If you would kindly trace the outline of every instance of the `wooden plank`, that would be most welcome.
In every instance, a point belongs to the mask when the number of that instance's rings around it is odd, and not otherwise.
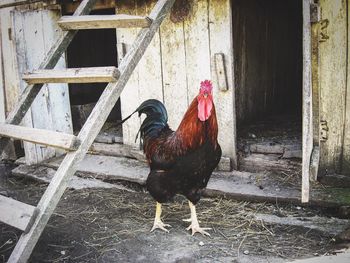
[[[319,49],[320,65],[320,121],[327,121],[328,130],[328,140],[320,142],[320,166],[319,171],[320,175],[326,174],[341,173],[341,163],[343,151],[344,133],[345,115],[347,68],[347,49],[348,45],[347,16],[347,2],[344,0],[335,0],[331,2],[324,0],[319,1],[322,12],[322,19],[328,19],[328,25],[322,32],[330,38],[320,43]]]
[[[210,55],[209,44],[209,31],[208,4],[208,0],[199,0],[192,3],[192,13],[184,22],[185,47],[186,53],[186,64],[187,72],[186,72],[188,92],[188,98],[189,104],[199,94],[200,82],[206,79],[211,79]]]
[[[70,100],[69,97],[69,91],[68,84],[64,83],[60,83],[56,84],[47,84],[49,95],[48,93],[49,97],[46,104],[48,109],[51,125],[50,129],[55,131],[64,133],[73,134],[73,129]],[[56,10],[51,10],[43,14],[42,20],[45,39],[45,53],[47,53],[57,40],[57,32],[61,32],[57,22],[61,16],[61,12]],[[63,54],[59,60],[54,68],[57,69],[63,69],[67,68],[65,54]],[[55,156],[66,153],[59,149],[55,149]],[[51,30],[46,30],[48,28]]]
[[[2,0],[0,4],[0,8],[4,8],[11,7],[19,5],[29,4],[38,2],[42,2],[44,0]]]
[[[4,78],[3,59],[2,38],[1,40],[2,33],[1,35],[1,26],[0,27],[0,123],[5,122],[6,117],[5,112],[5,93]],[[1,158],[1,153],[0,155],[0,160]],[[0,25],[1,25],[1,21],[0,20]]]
[[[9,259],[8,263],[17,262],[23,262],[27,261],[37,241],[67,186],[69,179],[75,172],[79,163],[82,161],[86,153],[101,129],[110,112],[117,101],[121,93],[137,64],[140,60],[145,50],[151,41],[154,35],[158,30],[161,23],[173,4],[175,0],[159,0],[149,16],[154,20],[149,28],[141,30],[129,52],[126,55],[119,67],[121,75],[117,83],[112,83],[108,84],[85,124],[79,133],[78,138],[82,143],[77,151],[67,153],[55,175],[38,204],[39,213],[34,222],[33,226],[27,234],[21,236]]]
[[[164,102],[163,93],[162,65],[161,58],[161,45],[159,29],[158,29],[144,54],[139,63],[137,67],[139,72],[138,79],[139,100],[142,104],[142,102],[148,99],[157,99],[160,101]],[[155,0],[149,1],[143,1],[141,7],[138,0],[137,5],[138,7],[137,12],[138,15],[145,16],[150,13],[152,9],[157,1]],[[139,127],[133,131],[133,136],[135,139]],[[168,19],[169,15],[167,14],[164,20]],[[145,117],[144,114],[141,118],[142,122]],[[137,107],[140,105],[134,105]]]
[[[64,16],[57,22],[63,30],[93,29],[118,28],[132,28],[137,27],[142,28],[149,27],[151,22],[149,18],[141,16],[136,16],[121,14],[116,15],[86,15],[77,17],[75,16]]]
[[[139,96],[140,91],[139,88],[139,67],[136,67],[125,87],[122,93],[120,98],[121,104],[121,112],[122,118],[127,116],[133,112],[141,103]],[[120,63],[130,49],[135,38],[136,38],[138,30],[134,28],[118,28],[116,30],[118,59]],[[137,131],[141,125],[140,118],[135,116],[124,123],[122,127],[123,131],[123,142],[133,147],[140,147],[139,142],[136,142],[135,139]],[[135,1],[124,0],[116,2],[116,12],[131,15],[137,15],[137,6]]]
[[[214,56],[214,72],[215,81],[217,84],[218,89],[221,91],[227,91],[228,89],[227,78],[225,62],[225,58],[224,53],[215,53]]]
[[[79,146],[79,142],[74,135],[67,134],[46,130],[34,128],[30,128],[16,125],[6,124],[0,124],[0,135],[10,138],[13,138],[44,145],[60,148],[67,150],[75,150]]]
[[[49,83],[95,83],[100,82],[105,83],[112,82],[116,82],[120,73],[116,67],[89,67],[85,68],[73,68],[57,70],[37,70],[27,74],[23,74],[23,78],[28,84]]]
[[[9,114],[6,120],[6,123],[13,124],[19,124],[22,120],[29,108],[41,89],[42,84],[38,84],[34,85],[30,85],[26,86],[22,92],[20,97],[16,105],[13,109]],[[61,35],[50,50],[41,64],[39,68],[42,69],[50,69],[54,67],[57,63],[61,56],[64,52],[74,36],[77,31],[67,31]],[[83,0],[73,15],[84,15],[89,13],[96,0]],[[4,151],[9,140],[5,138],[0,138],[0,152]]]
[[[313,146],[312,127],[312,107],[311,102],[312,104],[311,69],[311,40],[310,5],[310,0],[303,0],[302,7],[303,5],[303,106],[302,143],[303,156],[302,157],[302,179],[301,200],[302,203],[309,202],[310,188],[309,184],[310,176],[310,160]]]
[[[346,104],[345,113],[345,117],[344,138],[343,144],[342,161],[342,173],[345,174],[349,175],[350,173],[350,58],[348,55],[347,58],[347,73],[346,94],[346,99],[345,106]],[[348,7],[347,13],[348,24],[349,26],[350,20],[350,10]],[[347,51],[349,51],[350,49],[350,42],[348,39],[347,44]],[[349,37],[350,33],[350,29],[348,25],[347,30],[347,36]],[[350,2],[348,0],[348,5],[349,7]]]
[[[234,83],[234,62],[233,51],[232,18],[231,2],[228,0],[222,1],[210,0],[208,8],[209,20],[209,35],[210,57],[211,74],[214,86],[214,99],[218,121],[219,130],[218,139],[223,151],[223,156],[229,157],[231,160],[232,168],[237,170],[236,135],[236,114],[235,95],[236,89]],[[224,82],[219,82],[215,77],[217,71],[215,60],[216,54],[222,54],[223,58],[221,56],[221,67],[226,67],[226,83],[227,91],[221,90],[221,87],[225,86]]]
[[[162,67],[164,103],[168,112],[169,119],[168,123],[171,128],[175,130],[180,123],[188,107],[187,80],[186,56],[184,36],[184,22],[174,22],[167,18],[162,24],[160,29],[161,47]]]
[[[5,197],[1,195],[0,196],[0,211],[2,211],[2,213],[0,213],[0,221],[12,226],[23,231],[25,230],[34,212],[35,208],[35,207],[18,201],[10,198]]]

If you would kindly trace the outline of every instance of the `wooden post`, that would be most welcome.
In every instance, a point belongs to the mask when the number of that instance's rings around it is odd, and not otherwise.
[[[312,103],[311,80],[311,31],[310,8],[310,0],[303,0],[302,7],[303,5],[303,93],[303,119],[302,140],[303,144],[302,149],[303,149],[302,164],[302,193],[301,200],[303,203],[309,201],[309,191],[310,163],[312,148],[313,139],[312,138]]]

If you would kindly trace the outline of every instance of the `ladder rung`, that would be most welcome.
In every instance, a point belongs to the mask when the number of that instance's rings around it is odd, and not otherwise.
[[[34,143],[45,145],[72,151],[77,149],[79,147],[80,143],[76,136],[68,134],[47,130],[25,127],[16,125],[6,124],[0,124],[0,136],[23,140]]]
[[[25,74],[24,73],[23,78],[28,84],[51,83],[81,83],[112,82],[116,82],[120,74],[119,70],[115,67],[88,67],[84,68],[71,68],[59,70],[37,70],[31,73]]]
[[[26,204],[10,198],[5,197],[1,195],[0,196],[0,221],[12,226],[23,231],[25,231],[29,223],[36,208],[36,207]]]
[[[141,16],[136,16],[121,14],[117,15],[95,15],[73,16],[64,16],[57,22],[63,30],[68,30],[91,29],[116,28],[133,28],[137,27],[142,28],[149,27],[152,21],[150,18]]]

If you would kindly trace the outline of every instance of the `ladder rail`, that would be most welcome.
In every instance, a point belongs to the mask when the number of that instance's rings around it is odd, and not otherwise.
[[[27,85],[22,92],[17,103],[14,108],[9,114],[7,118],[5,123],[10,124],[18,125],[22,120],[32,104],[32,103],[42,88],[43,84],[36,84],[34,85]],[[47,54],[44,60],[39,67],[39,69],[51,69],[55,67],[58,61],[67,48],[71,42],[77,31],[64,31],[53,47],[50,50]],[[95,4],[98,0],[83,0],[74,13],[73,16],[77,16],[89,14]],[[0,157],[4,150],[6,149],[9,142],[9,138],[4,137],[0,137]]]
[[[55,175],[38,204],[39,212],[34,221],[31,229],[25,234],[21,236],[10,257],[8,262],[26,262],[30,255],[42,232],[50,217],[57,205],[67,186],[69,178],[74,174],[80,161],[84,158],[89,148],[98,134],[114,105],[118,99],[121,93],[132,73],[145,51],[166,15],[168,14],[175,0],[158,0],[150,15],[153,21],[149,28],[141,29],[132,47],[123,59],[119,69],[121,74],[118,82],[108,84],[92,112],[80,132],[77,138],[82,142],[76,151],[67,153]]]

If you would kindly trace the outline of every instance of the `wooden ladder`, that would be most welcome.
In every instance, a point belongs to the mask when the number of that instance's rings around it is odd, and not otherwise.
[[[0,220],[23,231],[10,257],[8,262],[27,262],[42,232],[65,190],[68,182],[77,169],[78,165],[83,159],[94,140],[98,134],[140,59],[166,16],[169,12],[175,0],[158,0],[148,17],[124,15],[88,15],[97,0],[83,0],[72,16],[63,16],[58,23],[65,31],[51,49],[37,71],[23,76],[28,84],[21,94],[19,101],[4,123],[0,124],[0,155],[6,149],[10,137],[36,143],[60,148],[68,151],[54,177],[36,207],[0,195]],[[56,82],[66,83],[81,82],[109,82],[92,112],[77,136],[45,130],[18,126],[40,90],[44,83],[53,83]],[[117,27],[140,27],[140,31],[132,46],[121,62],[118,68],[112,67],[65,69],[61,70],[52,70],[76,33],[80,29],[115,28]]]

